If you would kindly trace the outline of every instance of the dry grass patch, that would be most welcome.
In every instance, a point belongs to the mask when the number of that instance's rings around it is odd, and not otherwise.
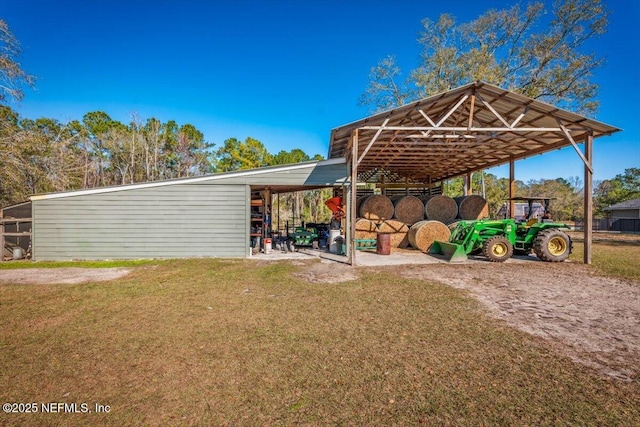
[[[96,402],[112,406],[109,414],[1,414],[0,423],[22,425],[440,425],[638,425],[640,421],[640,384],[608,382],[553,352],[541,341],[510,329],[483,315],[475,302],[456,289],[399,277],[392,272],[378,271],[349,282],[324,284],[310,283],[292,274],[306,268],[283,262],[258,266],[250,261],[184,260],[140,267],[124,279],[109,283],[82,285],[3,286],[0,290],[0,347],[0,394],[3,402]]]

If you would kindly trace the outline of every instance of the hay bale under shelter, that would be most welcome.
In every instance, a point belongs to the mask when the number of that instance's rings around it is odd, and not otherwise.
[[[397,198],[394,202],[394,218],[410,226],[424,219],[424,206],[422,201],[417,197],[409,195]]]
[[[476,195],[465,196],[457,197],[454,199],[458,205],[458,212],[459,218],[466,220],[476,220],[490,217],[489,216],[488,202],[483,197]]]
[[[424,213],[426,218],[430,220],[440,221],[446,224],[454,221],[458,214],[458,205],[453,198],[443,195],[435,195],[427,198],[424,203]]]
[[[451,233],[447,225],[439,221],[429,220],[424,220],[414,224],[409,230],[408,235],[408,239],[412,247],[427,253],[434,241],[448,241]]]
[[[373,240],[377,239],[378,224],[375,222],[365,218],[358,218],[355,223],[355,231],[354,233],[355,239],[373,239]]]
[[[394,213],[394,208],[393,204],[389,198],[383,195],[371,195],[364,200],[361,205],[359,211],[359,216],[370,220],[379,221],[392,218]]]
[[[371,195],[365,195],[363,196],[357,197],[356,202],[356,215],[359,215],[361,204]]]
[[[409,230],[409,226],[403,222],[396,220],[390,219],[392,220],[386,220],[380,223],[378,227],[378,233],[390,233],[390,246],[393,248],[405,248],[409,245],[409,241],[407,235]]]

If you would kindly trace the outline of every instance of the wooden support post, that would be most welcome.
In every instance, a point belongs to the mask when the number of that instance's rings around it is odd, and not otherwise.
[[[272,198],[271,191],[269,187],[267,187],[264,192],[263,222],[263,238],[268,238],[272,237]]]
[[[464,192],[466,196],[472,195],[472,173],[469,173],[465,176],[464,181]]]
[[[593,153],[593,135],[590,131],[585,140],[584,145],[585,153],[584,153],[586,161],[584,167],[584,218],[583,222],[584,230],[584,264],[591,264],[592,260],[592,236],[593,220],[592,216],[593,210],[593,205],[592,194],[593,188],[592,173]]]
[[[349,253],[349,263],[355,267],[356,265],[355,234],[355,227],[357,212],[356,214],[357,194],[357,170],[358,164],[357,160],[358,150],[358,129],[355,129],[352,134],[351,172],[350,191],[350,207],[349,211],[350,215],[348,228],[345,233],[347,238]]]
[[[511,156],[509,166],[509,200],[509,218],[515,219],[515,201],[511,199],[515,197],[516,188],[515,183],[515,160]]]

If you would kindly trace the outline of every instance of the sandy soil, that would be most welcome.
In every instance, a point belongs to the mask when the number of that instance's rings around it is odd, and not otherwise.
[[[535,256],[525,257],[515,257],[507,262],[497,264],[474,260],[461,264],[435,263],[384,268],[397,270],[402,276],[438,282],[467,291],[483,305],[491,316],[501,319],[511,326],[530,334],[543,338],[561,353],[580,363],[590,367],[607,377],[624,381],[640,381],[640,283],[631,281],[597,276],[582,263],[568,262],[558,264],[541,262]],[[354,279],[372,267],[360,267],[353,269],[344,265],[335,264],[329,268],[323,263],[315,263],[298,276],[314,283],[330,283]],[[640,242],[639,235],[594,234],[594,240]]]
[[[590,367],[607,377],[628,382],[640,380],[640,283],[604,277],[595,276],[581,263],[567,262],[558,264],[542,262],[531,256],[529,261],[499,263],[473,262],[462,264],[429,264],[398,267],[383,267],[387,269],[398,269],[398,273],[405,277],[437,282],[467,291],[483,305],[491,316],[504,320],[511,326],[546,340],[561,353],[580,363]],[[372,267],[361,267],[354,269],[348,266],[336,264],[329,268],[323,263],[313,263],[297,276],[315,283],[332,283],[354,279]]]
[[[30,269],[0,270],[0,285],[5,284],[13,284],[17,285],[32,284],[75,284],[113,280],[124,276],[128,274],[131,270],[120,268],[33,268]]]
[[[611,278],[593,276],[582,263],[567,263],[557,264],[538,262],[513,264],[429,265],[408,268],[401,272],[404,276],[438,282],[468,291],[486,307],[491,315],[504,320],[510,325],[533,335],[547,339],[561,352],[577,362],[590,366],[606,376],[625,381],[640,381],[640,284]]]

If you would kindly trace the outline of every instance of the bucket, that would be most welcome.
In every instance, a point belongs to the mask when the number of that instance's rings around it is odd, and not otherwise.
[[[337,238],[342,236],[340,236],[340,230],[333,230],[333,229],[329,231],[329,252],[334,254],[338,254],[340,251],[341,242],[337,242]]]
[[[391,233],[377,233],[377,246],[376,253],[382,255],[390,255],[391,249]]]
[[[15,247],[13,250],[12,258],[15,260],[19,260],[23,258],[24,256],[24,252],[22,248],[20,247]]]
[[[272,249],[272,238],[265,238],[264,241],[264,253],[267,254],[271,253]]]

